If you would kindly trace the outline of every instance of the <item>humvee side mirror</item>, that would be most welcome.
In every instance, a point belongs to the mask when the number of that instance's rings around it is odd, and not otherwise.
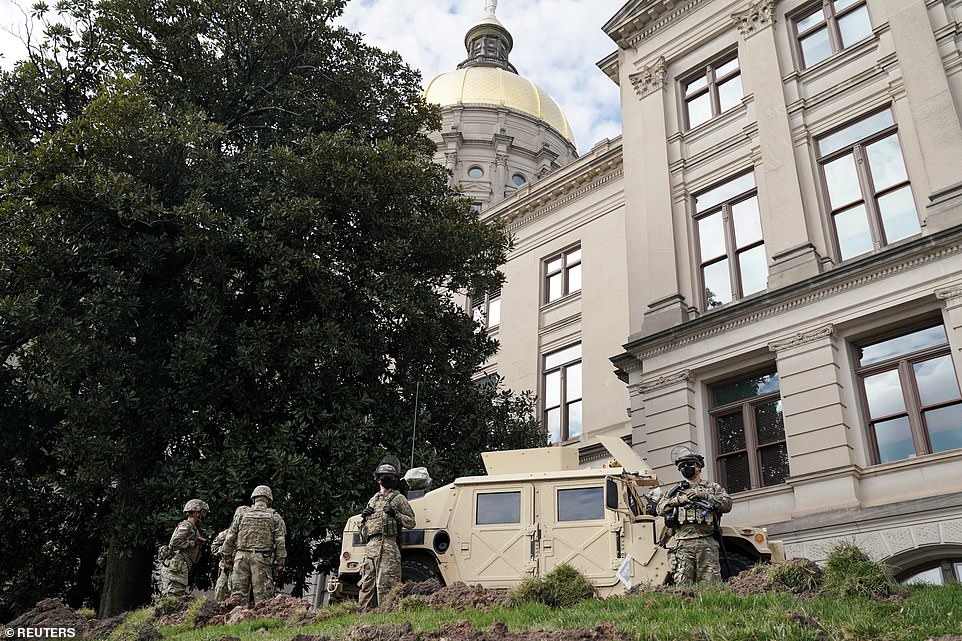
[[[605,504],[608,509],[617,510],[619,503],[618,485],[613,479],[609,478],[606,480],[605,493]]]

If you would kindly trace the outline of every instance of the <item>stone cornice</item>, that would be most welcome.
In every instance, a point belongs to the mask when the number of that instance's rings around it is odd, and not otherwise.
[[[939,288],[934,291],[936,297],[940,300],[947,300],[962,297],[962,284],[955,284],[943,288]]]
[[[837,340],[837,335],[833,324],[829,324],[817,329],[805,332],[798,332],[791,336],[786,338],[773,341],[768,344],[769,350],[776,353],[792,349],[828,338],[834,346]]]
[[[736,25],[743,38],[746,39],[768,26],[772,25],[775,20],[775,0],[758,0],[750,2],[747,9],[731,14],[732,19]]]
[[[639,2],[633,7],[625,6],[628,11],[621,12],[602,27],[613,41],[623,48],[635,47],[640,41],[663,29],[708,0],[690,0],[679,2],[675,0],[654,0],[643,3]]]
[[[682,370],[677,372],[656,377],[642,382],[640,386],[640,391],[644,394],[648,394],[659,389],[679,384],[691,384],[694,380],[693,376],[690,370]]]
[[[640,100],[649,95],[665,88],[667,77],[667,66],[665,58],[661,56],[652,64],[641,68],[638,72],[629,75],[629,78]]]

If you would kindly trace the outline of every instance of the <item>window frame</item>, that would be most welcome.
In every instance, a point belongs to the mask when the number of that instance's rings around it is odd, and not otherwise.
[[[702,310],[707,312],[745,298],[741,274],[739,256],[759,246],[765,246],[764,229],[760,239],[741,247],[737,245],[732,207],[755,197],[758,208],[759,224],[761,226],[761,211],[757,183],[754,179],[754,167],[728,178],[694,194],[690,198],[692,212],[693,234],[700,291],[699,298]],[[726,259],[729,260],[729,279],[732,295],[731,300],[715,307],[709,307],[704,272],[705,268]],[[701,234],[698,222],[721,212],[725,245],[725,253],[706,260],[702,257]],[[697,211],[697,198],[701,195],[719,188],[726,184],[734,182],[749,174],[753,176],[754,186],[702,211]],[[767,288],[767,278],[766,287],[749,295],[764,292]],[[766,252],[766,272],[768,267]]]
[[[738,105],[723,110],[720,103],[719,86],[742,74],[737,48],[727,50],[704,64],[684,75],[679,81],[679,94],[681,101],[684,130],[687,131],[705,125]],[[711,116],[706,120],[692,127],[691,123],[689,103],[707,93],[709,97],[709,103],[711,107]],[[706,78],[706,87],[691,96],[688,95],[688,87],[701,78]],[[716,73],[717,69],[733,61],[739,62],[736,69],[720,77]],[[742,86],[742,98],[744,98],[744,86]]]
[[[920,230],[917,234],[889,242],[886,237],[878,199],[908,186],[911,194],[916,217],[919,213],[911,178],[905,156],[898,125],[892,106],[892,105],[866,113],[818,136],[814,141],[820,188],[832,233],[832,248],[838,262],[859,259],[893,243],[921,234],[921,221],[919,221]],[[866,151],[867,147],[893,135],[897,137],[899,150],[906,176],[904,180],[879,190],[876,189],[874,177]],[[843,259],[836,215],[859,205],[864,204],[872,246],[871,250]],[[825,166],[850,154],[853,156],[861,199],[842,204],[837,207],[833,206]],[[819,142],[838,132],[885,112],[890,111],[893,123],[843,147],[822,156],[819,146]]]
[[[843,43],[838,20],[862,7],[868,7],[868,0],[862,0],[840,11],[835,10],[835,0],[820,0],[804,6],[790,18],[794,45],[798,59],[799,70],[804,70],[815,66],[831,58],[846,49]],[[819,30],[824,25],[827,30],[831,53],[825,58],[811,64],[806,63],[802,42],[803,38]],[[798,23],[819,11],[823,11],[824,21],[800,33]],[[870,37],[874,28],[869,14],[870,33],[862,39]]]
[[[933,454],[928,428],[924,419],[925,412],[962,404],[962,383],[956,374],[956,383],[960,390],[959,398],[923,406],[913,366],[918,363],[945,356],[949,357],[955,374],[953,354],[944,321],[940,319],[923,321],[902,326],[852,343],[854,370],[859,392],[859,401],[870,446],[870,459],[873,465],[882,465],[876,432],[874,425],[879,422],[896,419],[904,415],[908,420],[916,457]],[[943,344],[925,348],[861,366],[858,351],[861,347],[873,345],[941,325],[946,333],[947,341]],[[864,381],[867,377],[888,371],[897,371],[903,399],[904,411],[875,418],[871,414]],[[903,458],[885,462],[890,464],[907,459]]]
[[[476,301],[469,297],[468,302],[469,315],[474,319],[482,324],[485,329],[490,330],[499,327],[501,315],[501,300],[502,292],[500,289],[492,293],[486,293],[481,301]],[[498,323],[490,323],[490,311],[492,301],[498,301]],[[480,312],[481,318],[477,318]],[[480,306],[476,305],[480,302]]]
[[[581,291],[583,286],[583,258],[582,245],[578,243],[558,252],[552,254],[542,260],[542,284],[544,292],[542,298],[542,304],[548,304],[561,299],[567,296]],[[562,274],[562,292],[555,298],[551,298],[550,279],[557,274]],[[570,270],[577,266],[581,270],[582,279],[577,290],[570,290]],[[549,264],[560,258],[562,262],[559,269],[549,271]],[[577,260],[569,264],[568,256],[577,252],[579,255]]]
[[[541,372],[542,391],[541,414],[542,424],[549,430],[548,434],[549,444],[563,443],[571,439],[580,437],[584,431],[584,392],[583,387],[584,375],[583,344],[579,341],[543,354],[541,360]],[[576,364],[581,366],[581,388],[577,399],[568,399],[567,387],[568,369]],[[547,406],[547,379],[549,375],[559,371],[559,405]],[[582,421],[581,432],[574,436],[570,436],[570,406],[576,402],[581,403],[582,411]],[[551,356],[577,346],[579,348],[577,357],[559,363],[551,368],[547,368],[547,361]],[[548,429],[548,415],[549,411],[556,408],[560,409],[559,436],[559,441],[551,441],[550,427]]]
[[[715,478],[720,482],[727,479],[722,473],[721,460],[744,453],[748,456],[750,488],[740,490],[732,490],[732,493],[749,491],[782,485],[786,480],[766,485],[763,481],[761,451],[784,443],[787,453],[787,436],[784,431],[784,412],[782,412],[783,428],[782,439],[759,445],[755,421],[754,408],[769,403],[782,400],[779,379],[779,386],[777,390],[727,403],[723,405],[714,405],[713,393],[715,389],[753,378],[774,374],[778,375],[777,369],[773,366],[732,377],[708,385],[709,401],[709,415],[711,426]],[[718,420],[720,416],[733,414],[740,406],[742,415],[742,428],[745,439],[745,448],[722,453],[718,451],[719,436],[718,431]]]

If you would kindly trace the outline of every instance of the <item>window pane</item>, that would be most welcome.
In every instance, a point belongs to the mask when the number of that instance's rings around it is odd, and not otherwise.
[[[558,299],[562,296],[563,277],[561,273],[550,276],[548,279],[548,302]]]
[[[500,318],[501,302],[500,298],[494,298],[489,300],[488,318],[487,323],[489,328],[500,324]]]
[[[859,205],[834,215],[842,261],[863,254],[872,250],[873,244],[865,212],[865,205]]]
[[[707,92],[697,97],[687,101],[689,128],[695,127],[711,119],[712,113],[710,96]]]
[[[855,143],[894,124],[894,120],[890,110],[888,109],[868,117],[820,139],[818,145],[820,155],[824,156]]]
[[[717,387],[712,390],[714,406],[722,406],[734,402],[758,396],[779,390],[779,381],[777,372],[747,379]]]
[[[911,433],[909,422],[906,416],[874,424],[874,428],[878,445],[880,463],[884,463],[908,458],[916,453]]]
[[[567,265],[572,265],[581,261],[581,250],[580,248],[565,254],[565,260]]]
[[[783,483],[789,475],[789,458],[787,452],[787,448],[785,442],[760,450],[761,470],[761,476],[762,486],[769,486]]]
[[[564,364],[581,358],[581,344],[579,343],[549,354],[545,356],[545,369],[549,370]]]
[[[738,70],[739,66],[737,57],[721,65],[716,68],[715,77],[717,78],[721,78],[737,70]]]
[[[719,459],[719,469],[723,486],[731,493],[744,491],[751,489],[751,480],[749,469],[748,454],[739,454]]]
[[[900,378],[898,370],[892,370],[863,378],[871,418],[879,418],[894,415],[905,411],[905,407]]]
[[[545,387],[544,392],[545,404],[545,408],[558,407],[561,403],[561,371],[554,371],[545,375]]]
[[[718,85],[719,101],[721,111],[723,112],[739,105],[744,95],[740,74],[732,78]]]
[[[756,432],[759,445],[764,445],[785,440],[783,416],[782,411],[782,404],[781,400],[777,400],[755,406],[754,411]]]
[[[944,328],[941,324],[933,327],[915,331],[907,334],[861,347],[859,363],[864,366],[869,364],[886,360],[894,357],[912,353],[927,348],[947,344],[947,336]]]
[[[546,421],[549,440],[549,443],[557,443],[561,441],[561,408],[556,408],[546,412]]]
[[[889,187],[907,180],[907,176],[897,134],[893,134],[879,141],[866,146],[866,150],[876,192],[882,191]]]
[[[871,23],[869,19],[868,11],[865,5],[843,16],[838,19],[838,24],[841,35],[843,47],[848,47],[855,43],[860,41],[871,35],[872,31]]]
[[[913,366],[922,406],[928,406],[959,399],[960,391],[950,354],[917,363]]]
[[[577,363],[566,368],[566,391],[565,398],[569,401],[580,399],[582,395],[582,363]]]
[[[729,268],[729,260],[726,258],[704,268],[703,272],[705,287],[705,294],[706,304],[708,309],[714,308],[729,302],[732,300],[732,295]]]
[[[797,21],[797,29],[799,33],[801,33],[815,26],[824,22],[824,11],[820,8],[808,16],[802,18]]]
[[[550,261],[546,263],[546,273],[550,274],[556,272],[560,271],[563,265],[563,258],[559,257]]]
[[[803,60],[806,67],[810,67],[831,56],[832,50],[827,28],[824,27],[800,39]]]
[[[581,435],[582,431],[582,401],[577,401],[568,405],[568,423],[567,438],[573,438]]]
[[[686,86],[686,97],[689,97],[698,92],[705,89],[708,85],[707,76],[703,72],[700,76],[690,81]]]
[[[962,404],[958,404],[924,412],[924,416],[933,453],[962,447]]]
[[[878,198],[878,203],[887,242],[894,242],[920,233],[920,226],[911,189],[908,185]]]
[[[944,579],[941,567],[936,567],[923,571],[919,572],[901,582],[906,585],[944,585]]]
[[[557,490],[558,522],[604,519],[604,493],[601,487],[595,488],[561,489]]]
[[[758,208],[757,195],[749,199],[732,205],[732,215],[734,224],[736,247],[740,248],[758,241],[762,240],[762,231]]]
[[[755,187],[754,172],[749,172],[695,196],[694,200],[696,212],[704,212],[716,205],[731,200],[735,197],[749,191]]]
[[[513,524],[520,523],[521,493],[517,492],[501,492],[477,494],[477,502],[476,523],[480,525],[491,524]]]
[[[751,249],[740,253],[738,257],[742,291],[745,296],[766,289],[768,280],[768,272],[764,245],[759,245]]]
[[[859,3],[862,0],[835,0],[834,5],[836,13],[840,12],[847,8]]]
[[[581,272],[581,265],[580,263],[568,269],[568,293],[580,291],[582,287]]]
[[[701,260],[704,262],[725,254],[726,252],[722,214],[720,212],[698,220],[698,225],[699,241],[701,253]]]
[[[739,411],[716,417],[717,448],[718,452],[722,454],[742,450],[746,448],[746,443],[743,426],[743,416],[741,410]]]
[[[826,182],[828,189],[831,208],[836,209],[853,202],[863,200],[859,184],[854,155],[849,154],[838,159],[823,165]]]

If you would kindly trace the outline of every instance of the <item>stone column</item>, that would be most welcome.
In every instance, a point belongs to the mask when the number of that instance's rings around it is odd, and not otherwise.
[[[628,246],[629,272],[636,281],[629,283],[629,320],[631,333],[651,334],[687,321],[687,306],[679,290],[673,221],[668,146],[666,132],[665,90],[667,75],[667,64],[663,56],[654,62],[629,76],[639,102],[634,102],[625,92],[624,119],[625,139],[632,143],[625,146],[626,206],[626,233]]]
[[[956,371],[957,378],[962,384],[962,282],[957,284],[935,289],[935,295],[943,304],[942,313],[944,325],[948,338],[953,361]]]
[[[739,49],[739,63],[742,70],[743,85],[753,96],[757,122],[761,161],[756,167],[760,212],[769,265],[769,288],[773,289],[809,278],[819,273],[819,258],[809,236],[804,210],[798,170],[779,66],[773,25],[775,18],[775,0],[762,0],[750,3],[746,10],[732,14],[732,18],[739,30],[743,41]]]
[[[694,389],[694,379],[689,369],[676,372],[643,381],[639,387],[643,400],[648,462],[663,483],[677,481],[681,478],[671,461],[670,452],[675,446],[684,445],[703,453],[705,448],[700,442],[696,423]]]
[[[957,107],[952,96],[925,2],[921,0],[882,0],[869,8],[880,8],[889,23],[908,104],[923,153],[923,163],[931,192],[929,198],[930,202],[924,215],[926,229],[930,233],[962,223],[962,162],[962,128]]]
[[[790,483],[795,487],[796,511],[802,513],[859,505],[858,482],[853,472],[855,460],[850,435],[850,426],[846,423],[841,383],[838,376],[839,366],[838,348],[834,326],[830,324],[769,343],[769,350],[775,353],[779,377],[790,471]]]
[[[627,387],[629,398],[629,406],[627,410],[630,420],[632,440],[632,446],[636,453],[644,459],[649,458],[647,439],[644,398],[642,391],[642,373],[640,365],[628,369],[622,368],[628,376],[629,383]]]
[[[507,184],[507,171],[508,153],[496,153],[495,166],[496,166],[493,189],[494,194],[491,202],[498,202],[504,199],[505,188]]]

